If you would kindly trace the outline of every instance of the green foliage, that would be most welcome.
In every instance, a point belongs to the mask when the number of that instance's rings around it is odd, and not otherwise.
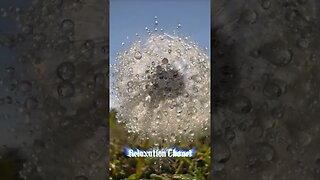
[[[200,138],[200,140],[192,143],[186,143],[182,145],[187,148],[198,147],[194,158],[171,158],[169,161],[168,158],[128,158],[124,156],[122,145],[133,145],[128,139],[129,135],[121,124],[116,122],[115,113],[117,112],[110,112],[110,144],[111,145],[110,152],[110,173],[111,179],[125,179],[129,180],[142,179],[148,179],[169,180],[173,179],[178,180],[203,180],[208,179],[210,168],[210,153],[209,140],[207,136]],[[148,142],[135,144],[135,147],[147,147]],[[160,168],[160,164],[162,163]]]

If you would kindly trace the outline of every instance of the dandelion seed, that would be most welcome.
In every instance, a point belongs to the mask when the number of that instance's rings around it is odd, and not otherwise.
[[[139,42],[133,43],[131,49],[135,49],[126,53],[120,53],[117,58],[118,62],[114,69],[121,70],[122,74],[115,72],[115,85],[117,90],[119,107],[117,117],[119,121],[124,123],[128,131],[134,133],[139,134],[139,137],[152,140],[158,143],[167,140],[171,142],[185,138],[196,138],[196,132],[208,131],[210,124],[210,80],[209,57],[196,46],[186,39],[164,33],[163,35],[151,34],[142,49]],[[182,126],[186,133],[178,131]],[[201,62],[196,61],[201,59]]]

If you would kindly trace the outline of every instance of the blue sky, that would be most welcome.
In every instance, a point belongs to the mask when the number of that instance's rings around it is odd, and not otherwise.
[[[116,53],[123,50],[121,43],[124,42],[128,45],[128,41],[132,41],[136,39],[135,33],[142,35],[147,35],[145,28],[154,29],[154,17],[157,16],[159,22],[158,29],[163,28],[166,33],[173,33],[179,23],[182,25],[180,33],[185,36],[191,36],[191,40],[198,42],[200,46],[210,48],[210,0],[110,0],[110,51],[111,61],[113,61]],[[127,40],[128,36],[130,40]]]
[[[210,49],[210,0],[110,0],[110,63],[114,64],[117,53],[123,51],[129,47],[130,45],[129,41],[133,42],[133,41],[137,40],[136,33],[140,35],[142,39],[148,35],[144,27],[148,27],[151,31],[155,28],[154,17],[157,16],[158,22],[158,30],[162,29],[169,34],[173,34],[173,32],[180,23],[181,27],[179,33],[182,37],[189,36],[191,40],[199,44],[200,47]],[[126,46],[121,46],[122,42],[124,42]]]

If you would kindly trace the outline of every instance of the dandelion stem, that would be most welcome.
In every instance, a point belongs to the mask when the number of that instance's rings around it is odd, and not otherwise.
[[[181,169],[184,162],[185,161],[181,161],[175,173],[176,174],[178,174],[180,170]]]

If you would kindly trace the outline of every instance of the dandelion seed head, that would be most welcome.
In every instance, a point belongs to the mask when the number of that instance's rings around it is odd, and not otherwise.
[[[148,138],[159,142],[165,140],[172,142],[183,139],[188,139],[192,140],[197,132],[209,131],[210,123],[210,70],[209,57],[196,44],[192,43],[187,39],[183,39],[177,36],[173,36],[166,34],[151,34],[144,45],[139,41],[134,42],[128,51],[120,53],[117,58],[118,62],[114,67],[115,75],[115,86],[113,90],[116,95],[116,100],[120,106],[119,107],[117,117],[118,121],[125,124],[128,132],[139,134],[140,138]]]

